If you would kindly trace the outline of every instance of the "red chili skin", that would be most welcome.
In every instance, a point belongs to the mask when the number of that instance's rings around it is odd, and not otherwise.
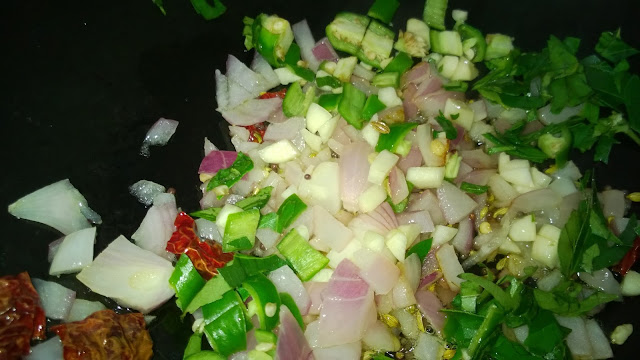
[[[152,340],[146,326],[143,315],[139,313],[117,314],[112,310],[102,310],[92,314],[84,320],[75,322],[56,325],[51,328],[61,339],[63,346],[63,355],[65,360],[103,360],[107,359],[130,360],[147,360],[153,357]]]
[[[629,271],[636,261],[640,255],[640,236],[635,238],[635,239],[633,244],[631,248],[619,263],[615,266],[614,266],[613,270],[624,276]]]
[[[200,274],[207,281],[217,274],[217,268],[220,268],[233,259],[233,253],[223,253],[220,245],[213,242],[203,241],[195,234],[195,222],[189,215],[184,212],[179,212],[174,223],[177,229],[173,234],[166,247],[166,250],[175,254],[180,254],[184,253],[189,257],[193,264]]]
[[[30,352],[30,340],[45,340],[45,332],[46,320],[44,311],[40,304],[39,296],[32,284],[30,277],[26,271],[13,276],[6,276],[0,277],[0,359],[19,359]]]

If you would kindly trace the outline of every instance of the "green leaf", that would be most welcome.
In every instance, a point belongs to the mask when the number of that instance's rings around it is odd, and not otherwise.
[[[430,239],[423,240],[417,243],[407,250],[406,256],[404,257],[407,257],[412,254],[415,253],[419,256],[421,264],[423,262],[426,256],[430,250],[431,249],[433,238],[428,238]]]
[[[624,88],[623,92],[624,102],[627,112],[629,124],[632,129],[637,132],[640,132],[640,77],[637,75],[633,75],[629,80]]]
[[[306,210],[307,206],[296,194],[292,194],[281,204],[277,211],[277,216],[278,218],[276,231],[280,233],[291,225],[300,214],[305,210]]]
[[[617,33],[609,32],[603,32],[601,35],[595,48],[596,52],[606,59],[614,63],[620,62],[628,57],[639,53],[639,51],[625,43],[620,37],[619,29]]]
[[[435,117],[435,119],[445,132],[446,136],[447,139],[452,140],[456,139],[457,135],[458,135],[457,130],[450,120],[446,118],[442,112],[441,110],[439,115]]]
[[[216,276],[206,282],[203,287],[189,303],[183,313],[192,313],[204,305],[211,303],[220,299],[222,295],[232,289],[222,276]]]
[[[471,282],[480,286],[493,296],[494,299],[506,310],[513,310],[517,305],[511,297],[499,286],[493,282],[487,279],[471,273],[463,273],[458,276],[463,279]]]
[[[252,170],[254,165],[250,157],[241,152],[238,152],[237,158],[229,168],[219,170],[213,178],[209,182],[207,186],[207,192],[221,185],[224,185],[230,188],[234,184],[238,181],[247,173]]]
[[[576,72],[579,64],[577,59],[574,54],[577,49],[575,45],[575,41],[572,41],[566,43],[559,40],[559,39],[552,35],[548,41],[547,44],[549,51],[549,57],[551,70],[558,76],[565,76],[570,75]],[[571,46],[567,46],[567,43]]]
[[[472,314],[464,311],[445,309],[440,310],[446,315],[446,321],[443,329],[443,333],[446,339],[457,344],[457,346],[465,348],[469,346],[471,340],[484,321],[484,317],[479,315]]]
[[[207,0],[191,0],[192,5],[198,14],[199,14],[206,20],[211,20],[216,18],[224,14],[226,10],[226,6],[219,0],[213,0],[213,5]]]
[[[515,359],[522,360],[541,360],[541,358],[530,353],[521,345],[518,343],[508,340],[505,336],[501,334],[497,338],[492,348],[488,352],[492,359],[497,360],[511,360]]]
[[[166,16],[166,12],[163,6],[163,0],[152,0],[153,3],[159,8],[162,13],[162,14]]]
[[[271,212],[261,216],[258,226],[258,228],[268,228],[274,231],[277,231],[278,217],[277,213],[275,212]]]
[[[460,189],[468,193],[475,194],[482,194],[487,192],[489,188],[488,186],[479,185],[466,182],[463,181],[460,186]]]
[[[270,199],[271,193],[274,187],[268,186],[261,189],[254,195],[239,201],[235,205],[245,210],[256,209],[261,209],[267,204]]]
[[[221,210],[221,208],[210,208],[193,212],[192,211],[189,215],[192,217],[196,217],[205,219],[210,221],[215,222],[217,217],[219,214]]]
[[[559,324],[551,311],[541,309],[528,325],[529,327],[529,332],[528,336],[524,342],[524,344],[532,353],[543,356],[553,351],[557,346],[562,345],[566,336],[570,331]]]
[[[395,152],[402,144],[407,134],[414,128],[418,126],[418,123],[405,122],[403,123],[390,124],[389,129],[389,133],[384,134],[380,134],[375,149],[376,152],[380,152],[384,150]]]
[[[572,280],[565,280],[559,284],[549,292],[538,289],[533,290],[536,301],[541,308],[563,316],[580,316],[588,313],[596,307],[600,305],[618,299],[617,295],[605,293],[601,291],[596,292],[584,299],[579,298],[581,292],[583,287],[580,283]]]

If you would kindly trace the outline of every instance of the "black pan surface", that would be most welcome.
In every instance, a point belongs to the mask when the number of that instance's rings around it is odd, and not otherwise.
[[[348,10],[365,13],[371,2],[366,0],[281,1],[251,1],[223,0],[229,9],[221,18],[207,22],[198,16],[187,0],[165,0],[166,16],[150,1],[84,1],[4,0],[0,6],[0,130],[1,159],[0,206],[6,206],[22,196],[43,186],[68,177],[105,221],[98,229],[97,253],[120,234],[130,237],[144,216],[146,209],[127,193],[128,186],[141,179],[148,179],[176,189],[178,205],[190,211],[198,206],[199,196],[197,170],[202,154],[203,139],[207,135],[218,147],[229,147],[226,126],[215,108],[214,69],[223,69],[227,53],[248,59],[241,36],[243,16],[254,16],[261,12],[277,13],[294,23],[306,17],[318,40],[337,11]],[[582,51],[592,49],[600,32],[622,27],[623,38],[640,49],[639,2],[632,0],[618,1],[590,0],[486,1],[450,0],[450,7],[470,10],[469,23],[486,32],[501,32],[514,36],[516,45],[525,50],[540,50],[550,34],[583,38]],[[28,270],[33,277],[47,278],[47,244],[60,236],[54,230],[32,223],[15,219],[3,209],[0,214],[3,235],[0,241],[0,276]],[[156,312],[157,320],[150,326],[155,345],[155,359],[181,359],[190,325],[179,320],[177,310],[172,301]],[[625,141],[612,152],[609,167],[597,166],[599,184],[638,191],[638,149]],[[177,131],[167,147],[152,148],[151,158],[140,157],[139,149],[146,131],[160,116],[181,121]],[[611,304],[599,317],[607,334],[620,323],[640,324],[639,300],[629,297],[622,303]],[[404,1],[394,20],[396,30],[403,27],[408,16],[421,17],[423,1]],[[634,347],[640,340],[640,331],[636,331],[624,346],[613,347],[617,359],[637,358]],[[78,291],[81,298],[98,299],[70,275],[55,280]],[[593,165],[588,155],[580,157],[582,167]],[[640,73],[636,58],[632,65]],[[111,307],[116,304],[101,298]]]

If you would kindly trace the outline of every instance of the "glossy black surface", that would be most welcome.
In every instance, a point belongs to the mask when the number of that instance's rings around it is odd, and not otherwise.
[[[317,39],[338,10],[366,12],[371,1],[239,1],[223,0],[229,10],[220,18],[207,23],[197,15],[186,0],[165,0],[166,17],[148,0],[114,1],[110,2],[84,1],[4,0],[0,5],[0,151],[1,155],[0,206],[6,206],[21,196],[60,179],[69,178],[104,220],[98,231],[96,254],[121,233],[130,238],[147,210],[128,194],[127,186],[141,179],[148,179],[176,189],[178,205],[187,210],[196,209],[199,197],[197,168],[202,155],[202,143],[205,135],[221,147],[226,147],[226,129],[215,109],[213,69],[223,69],[227,52],[246,59],[241,35],[243,15],[254,16],[261,12],[277,13],[294,23],[306,17]],[[640,30],[636,17],[640,9],[637,1],[451,1],[449,6],[470,10],[469,22],[487,32],[501,32],[516,36],[516,45],[524,49],[541,49],[550,34],[583,38],[583,50],[592,48],[600,32],[622,26],[623,38],[640,48]],[[0,217],[3,232],[0,241],[0,276],[27,270],[35,277],[47,277],[47,244],[60,235],[40,225],[15,219],[3,210]],[[189,325],[181,323],[172,301],[157,313],[159,319],[151,325],[156,357],[160,359],[181,359]],[[639,152],[624,141],[623,147],[614,150],[609,168],[599,167],[600,183],[638,191],[636,176]],[[167,146],[153,149],[150,159],[139,156],[139,147],[148,128],[159,116],[180,120],[177,132]],[[638,299],[628,299],[623,303],[610,305],[600,317],[608,334],[615,325],[625,322],[639,323]],[[422,1],[404,1],[396,17],[396,29],[404,28],[404,18],[422,15]],[[636,358],[633,347],[640,339],[637,330],[623,347],[613,347],[617,358]],[[64,285],[80,291],[80,297],[93,298],[71,275],[59,279]],[[580,163],[590,167],[589,157],[583,157]],[[640,72],[636,58],[633,66]]]

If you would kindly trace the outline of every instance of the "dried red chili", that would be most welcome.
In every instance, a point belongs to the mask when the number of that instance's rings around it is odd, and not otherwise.
[[[266,132],[266,128],[267,128],[266,124],[264,123],[265,122],[256,124],[252,125],[246,126],[245,127],[249,132],[249,136],[248,141],[252,142],[261,143],[263,142],[263,139]]]
[[[139,313],[117,314],[112,310],[103,310],[94,313],[81,321],[57,325],[51,328],[61,339],[63,346],[64,360],[104,360],[109,359],[146,360],[152,358],[152,340],[147,330],[143,315]]]
[[[282,99],[284,99],[284,98],[286,94],[287,88],[282,88],[281,90],[277,91],[270,92],[266,92],[259,96],[260,99],[266,99],[278,97]]]
[[[615,266],[614,265],[613,270],[622,275],[626,275],[627,273],[635,263],[640,256],[640,236],[635,238],[634,242],[631,248],[625,255],[621,261]]]
[[[166,250],[172,253],[177,254],[185,253],[203,278],[208,280],[217,274],[217,268],[223,267],[225,264],[233,259],[233,253],[223,253],[220,245],[216,243],[207,241],[201,241],[195,232],[195,223],[193,219],[184,212],[179,212],[174,223],[177,229],[173,234],[166,247]]]
[[[19,359],[23,356],[29,354],[31,340],[45,340],[45,332],[46,320],[44,311],[40,305],[39,296],[32,284],[30,277],[26,271],[13,276],[0,277],[0,359]]]

